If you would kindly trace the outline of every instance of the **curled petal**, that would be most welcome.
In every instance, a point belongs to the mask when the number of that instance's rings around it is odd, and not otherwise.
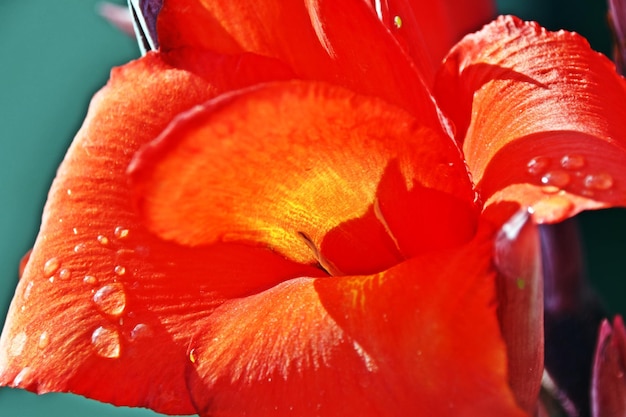
[[[141,59],[113,71],[111,81],[93,100],[85,122],[68,152],[51,189],[42,222],[41,230],[17,288],[0,341],[0,384],[23,387],[37,392],[68,391],[120,405],[146,406],[165,413],[191,413],[193,409],[185,384],[185,355],[193,322],[224,300],[269,287],[295,274],[322,275],[319,270],[290,262],[266,249],[227,244],[190,250],[162,241],[144,228],[134,210],[127,180],[126,168],[137,148],[157,136],[175,115],[224,91],[282,73],[272,71],[265,57],[227,57],[187,50],[167,55],[150,53]],[[250,64],[261,73],[245,70]],[[180,69],[186,63],[193,71]]]
[[[604,417],[621,416],[626,414],[626,332],[622,318],[617,315],[612,327],[606,319],[600,327],[593,370],[591,398],[592,402],[592,417]]]
[[[527,415],[517,408],[506,381],[505,347],[500,338],[494,303],[493,273],[489,260],[492,247],[488,240],[474,243],[452,251],[431,252],[374,275],[316,279],[302,278],[287,281],[265,292],[224,303],[209,319],[199,323],[198,336],[190,347],[190,387],[198,412],[203,416],[255,415],[260,416],[312,415],[335,416],[466,416],[491,415],[520,417]]]
[[[508,16],[499,18],[479,32],[463,39],[448,56],[436,82],[436,95],[445,112],[451,116],[457,128],[457,139],[462,145],[470,169],[486,206],[508,202],[513,203],[512,212],[521,205],[534,207],[537,222],[558,222],[582,210],[626,204],[626,133],[624,129],[626,82],[616,74],[613,64],[603,56],[591,50],[584,38],[568,32],[549,32],[537,25]]]
[[[527,210],[521,210],[504,224],[496,238],[494,260],[498,272],[497,287],[499,304],[498,313],[503,335],[507,348],[509,379],[511,387],[520,406],[530,414],[535,413],[544,366],[543,299],[543,283],[539,233]]]
[[[333,274],[370,272],[380,270],[398,262],[393,238],[399,225],[395,220],[404,203],[415,208],[422,204],[424,212],[436,213],[437,208],[446,207],[439,218],[462,216],[468,223],[452,222],[460,227],[442,246],[452,246],[471,239],[474,229],[473,193],[464,165],[454,144],[444,136],[422,127],[407,113],[380,100],[359,95],[341,88],[318,83],[288,82],[268,84],[212,100],[177,119],[162,136],[138,153],[130,169],[139,205],[148,226],[160,236],[188,245],[210,244],[219,241],[244,241],[269,247],[299,262],[318,262]],[[433,194],[447,194],[451,198],[415,199],[410,202],[393,200],[393,192],[402,192],[424,197],[425,189],[431,189]],[[428,243],[439,227],[432,224],[424,234],[416,227],[424,222],[424,218],[408,225],[416,238]],[[374,208],[379,197],[384,217],[390,220],[388,232]],[[334,272],[333,262],[348,262]],[[345,244],[335,245],[328,239],[340,239]]]

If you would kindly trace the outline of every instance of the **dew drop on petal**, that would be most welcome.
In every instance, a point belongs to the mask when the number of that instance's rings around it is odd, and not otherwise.
[[[596,174],[591,174],[586,176],[584,180],[584,184],[586,188],[594,190],[604,191],[608,190],[613,187],[614,183],[613,178],[611,175],[604,173],[600,173]]]
[[[546,194],[555,194],[561,190],[560,188],[552,185],[549,185],[542,187],[542,192]]]
[[[568,217],[575,207],[572,201],[564,196],[554,195],[539,201],[535,204],[532,207],[533,216],[541,223],[553,223],[561,221]]]
[[[564,169],[571,170],[577,170],[581,169],[585,166],[586,162],[584,156],[575,154],[573,155],[566,155],[560,160],[561,165]]]
[[[64,268],[59,271],[59,278],[64,279],[69,279],[71,276],[71,271],[68,269]]]
[[[546,171],[550,164],[550,158],[546,157],[537,157],[530,160],[527,164],[527,172],[532,175],[541,175]]]
[[[119,276],[123,276],[126,272],[126,268],[120,265],[116,265],[114,269],[115,274]]]
[[[30,281],[27,285],[23,293],[23,298],[25,301],[30,297],[34,283],[33,281]]]
[[[9,349],[9,354],[15,357],[21,355],[25,347],[28,338],[26,332],[20,332],[13,338],[10,344]]]
[[[80,244],[75,245],[73,250],[74,250],[75,254],[76,253],[80,252],[84,250],[86,246],[84,243],[80,243]]]
[[[565,187],[570,183],[571,179],[570,174],[564,171],[560,170],[553,170],[555,171],[550,171],[544,174],[541,178],[541,183],[547,186],[552,186],[557,187],[561,189]]]
[[[43,331],[39,337],[38,346],[40,349],[45,349],[50,343],[50,339],[49,335],[47,331]]]
[[[126,305],[126,295],[124,289],[120,283],[113,283],[112,284],[108,284],[100,288],[93,296],[93,300],[99,310],[106,314],[113,316],[119,316],[124,312]]]
[[[15,387],[20,387],[24,381],[26,381],[29,376],[30,376],[31,370],[29,367],[25,367],[16,375],[13,381],[12,385]]]
[[[191,349],[189,353],[189,359],[191,363],[195,364],[197,360],[195,352],[195,349]]]
[[[100,244],[104,246],[106,246],[109,244],[109,240],[106,236],[102,235],[98,235],[97,239]]]
[[[398,29],[402,28],[403,23],[401,17],[396,15],[393,19],[394,26]]]
[[[83,282],[87,284],[93,285],[97,284],[98,281],[97,278],[91,275],[87,275],[83,278]]]
[[[120,339],[117,331],[106,327],[100,326],[92,332],[91,341],[92,345],[96,353],[100,356],[106,358],[118,358],[121,352]]]
[[[115,228],[114,233],[115,237],[118,239],[123,239],[129,236],[129,230],[121,226],[119,226]]]
[[[148,337],[152,335],[152,331],[148,325],[142,323],[135,325],[131,332],[130,336],[131,340],[135,340]]]
[[[59,269],[61,264],[57,257],[53,257],[46,261],[43,268],[44,275],[47,279],[48,278],[52,277]]]

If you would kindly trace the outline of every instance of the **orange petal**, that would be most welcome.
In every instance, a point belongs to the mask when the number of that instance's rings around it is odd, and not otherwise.
[[[157,136],[175,115],[232,87],[255,81],[249,66],[266,68],[266,60],[250,56],[222,58],[191,51],[180,51],[167,57],[154,53],[113,71],[111,82],[93,100],[86,121],[68,152],[50,192],[40,232],[17,288],[0,342],[0,384],[23,387],[37,392],[70,391],[120,405],[147,406],[164,413],[193,413],[184,378],[185,354],[194,322],[223,300],[261,290],[294,275],[324,275],[321,271],[290,262],[264,248],[249,248],[228,244],[196,249],[182,248],[158,239],[143,227],[133,208],[126,172],[130,159],[138,147]],[[197,74],[174,67],[163,61],[183,63],[192,58]],[[255,77],[268,77],[267,70]]]
[[[449,194],[471,208],[474,196],[465,167],[455,146],[451,140],[417,124],[409,114],[380,100],[358,95],[342,88],[316,83],[288,82],[269,84],[211,101],[180,118],[156,141],[140,151],[131,168],[140,207],[150,228],[162,237],[190,245],[206,244],[221,241],[248,241],[267,246],[299,262],[307,263],[318,261],[330,271],[334,262],[344,262],[360,268],[359,273],[372,272],[396,263],[392,238],[381,225],[372,211],[383,186],[394,190],[426,188]],[[400,204],[434,205],[423,212],[432,214],[439,205],[439,199],[395,204],[392,196],[384,196],[385,204],[399,210]],[[345,245],[334,245],[325,240],[331,231],[342,234]],[[412,229],[415,239],[427,240],[431,235]],[[470,222],[460,233],[466,241],[474,225]],[[340,253],[332,253],[326,247],[344,246]],[[349,267],[338,269],[343,273],[356,273]],[[376,252],[386,248],[394,253]],[[384,182],[382,177],[395,169]]]
[[[501,17],[478,33],[465,38],[450,53],[436,83],[436,94],[445,112],[453,118],[471,172],[482,196],[488,206],[494,203],[511,202],[535,208],[535,219],[540,222],[557,222],[582,210],[626,204],[626,135],[623,122],[626,118],[626,82],[616,74],[612,62],[592,50],[580,35],[565,32],[551,33],[533,23],[525,23],[514,17]]]
[[[420,256],[375,275],[317,279],[303,278],[288,281],[262,293],[224,303],[208,320],[199,323],[197,339],[190,345],[189,379],[190,389],[200,415],[217,417],[234,415],[277,416],[296,415],[357,416],[525,416],[517,407],[506,381],[505,347],[500,337],[494,302],[494,274],[491,268],[491,243],[473,243],[455,251],[436,252]]]
[[[409,110],[432,127],[439,125],[434,105],[415,65],[428,77],[432,78],[432,68],[420,66],[426,60],[411,61],[388,30],[380,23],[375,14],[362,0],[335,1],[331,0],[283,1],[208,1],[188,0],[184,1],[166,1],[159,15],[158,28],[161,46],[166,50],[192,45],[227,54],[246,51],[278,59],[290,66],[299,78],[323,81],[343,85],[359,93],[378,96]]]

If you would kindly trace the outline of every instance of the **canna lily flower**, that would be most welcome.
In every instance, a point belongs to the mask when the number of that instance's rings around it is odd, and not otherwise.
[[[113,71],[108,85],[94,97],[85,121],[63,161],[49,195],[37,241],[24,266],[0,341],[0,384],[41,392],[67,391],[119,405],[142,406],[164,413],[210,416],[355,415],[522,416],[535,414],[543,364],[541,281],[535,223],[554,223],[568,218],[583,210],[626,205],[626,138],[622,126],[626,85],[607,59],[592,51],[584,39],[573,33],[553,33],[513,17],[502,17],[452,46],[462,34],[484,21],[493,11],[490,2],[474,2],[468,12],[456,0],[425,6],[411,1],[366,2],[359,0],[233,2],[164,0],[156,24],[158,50]]]

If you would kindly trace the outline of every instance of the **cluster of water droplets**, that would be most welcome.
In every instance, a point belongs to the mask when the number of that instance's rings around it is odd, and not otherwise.
[[[127,309],[127,299],[125,287],[121,280],[127,273],[126,266],[117,263],[112,269],[112,280],[108,280],[106,284],[100,286],[100,281],[95,275],[84,275],[83,283],[96,287],[92,292],[92,302],[99,312],[109,319],[119,319],[119,323],[123,323],[123,317]],[[113,320],[109,320],[104,324],[98,327],[92,332],[91,343],[94,350],[99,356],[106,358],[118,358],[121,354],[121,336],[117,327],[109,323]],[[98,235],[96,239],[99,245],[108,249],[115,250],[114,242],[119,243],[129,236],[129,229],[119,226],[114,229],[112,240],[105,235]],[[119,256],[125,250],[120,249],[116,252]],[[137,326],[146,326],[138,324]]]
[[[119,260],[130,254],[134,254],[134,249],[125,248],[125,240],[130,236],[130,231],[126,228],[119,226],[114,229],[112,235],[100,235],[93,237],[91,242],[87,240],[76,245],[72,250],[78,255],[93,250],[107,249],[113,251],[116,262],[112,263],[110,274],[106,276],[90,273],[83,275],[64,266],[60,258],[52,257],[43,264],[42,276],[51,284],[61,281],[75,279],[87,287],[91,303],[104,319],[101,325],[94,329],[91,334],[90,343],[95,353],[104,358],[119,358],[122,353],[122,337],[126,336],[127,341],[132,342],[151,334],[151,330],[147,324],[139,323],[126,332],[122,333],[120,328],[124,323],[125,316],[133,317],[133,313],[127,311],[127,295],[125,285],[126,278],[130,273],[125,265]],[[19,356],[24,352],[30,337],[26,332],[20,332],[12,340],[9,347],[9,353],[13,356]],[[38,350],[45,351],[51,345],[52,337],[50,331],[44,331],[33,340]],[[37,283],[30,281],[25,285],[22,295],[23,304],[20,309],[25,310],[34,287]],[[30,371],[30,367],[26,367],[14,379],[13,384],[17,386],[28,383],[27,377]],[[73,234],[78,235],[79,231],[74,227]]]
[[[563,191],[569,191],[580,194],[587,197],[592,197],[599,192],[606,192],[610,190],[614,187],[614,179],[610,174],[600,171],[594,171],[589,167],[585,157],[577,154],[565,155],[559,159],[541,156],[530,160],[527,165],[527,172],[538,180],[542,186],[542,190],[548,194],[554,194]]]

